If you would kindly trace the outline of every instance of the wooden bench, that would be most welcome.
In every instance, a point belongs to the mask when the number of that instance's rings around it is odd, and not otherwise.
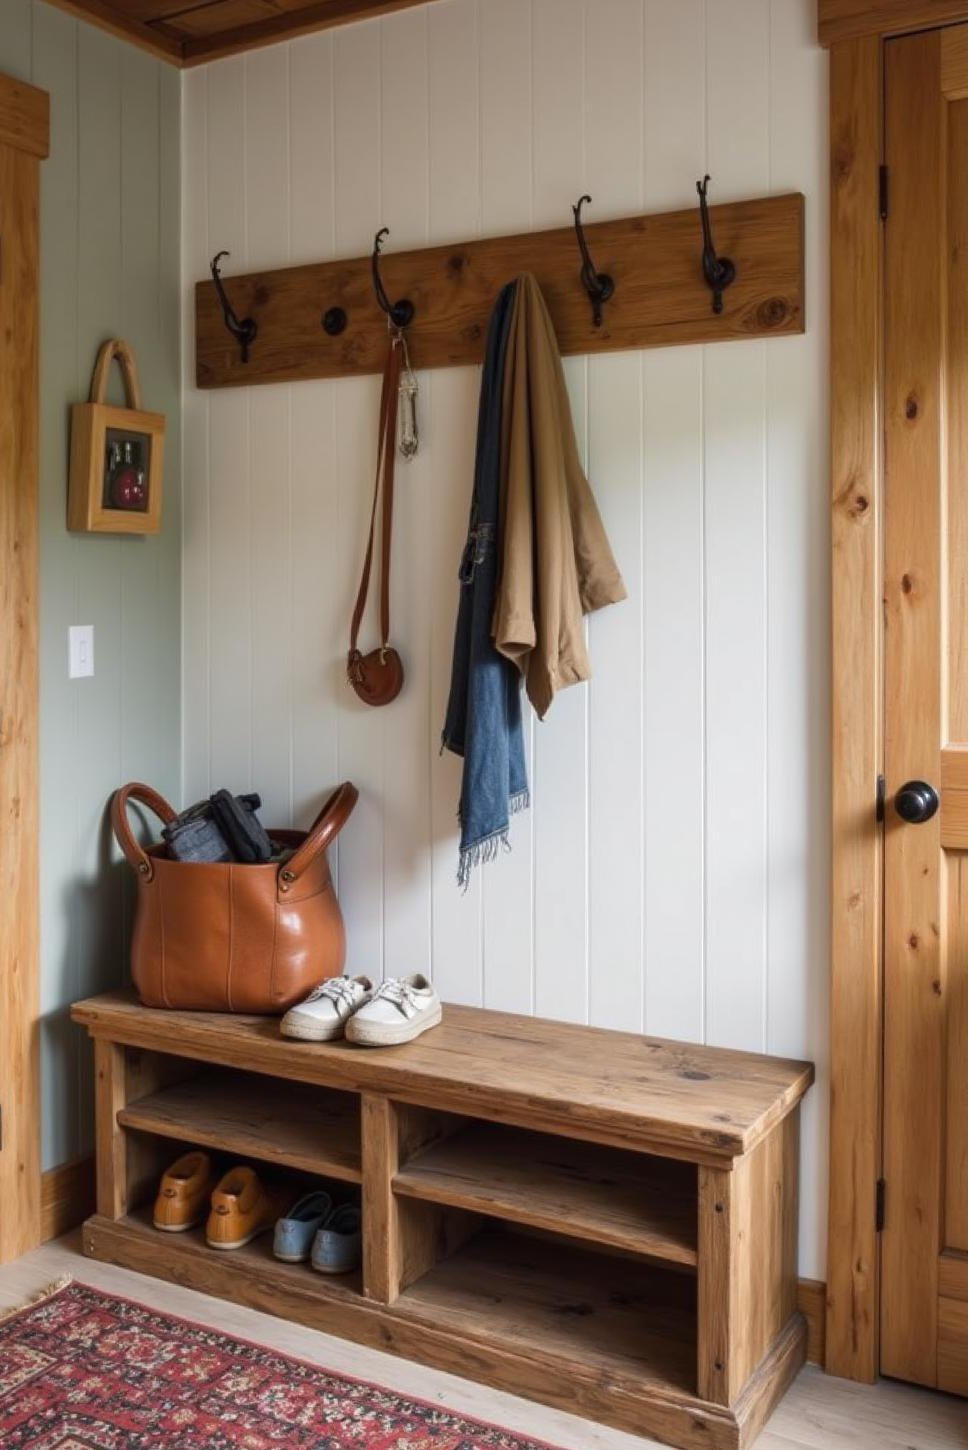
[[[376,1050],[282,1040],[275,1019],[148,1010],[125,992],[78,1002],[72,1014],[95,1039],[98,1212],[84,1228],[85,1253],[415,1359],[689,1450],[730,1450],[749,1445],[805,1357],[805,1323],[796,1309],[799,1101],[813,1079],[812,1065],[456,1006],[447,1006],[443,1024],[409,1046]],[[361,1186],[364,1226],[363,1270],[334,1280],[273,1259],[269,1234],[231,1255],[207,1250],[201,1229],[172,1237],[152,1229],[151,1207],[159,1173],[188,1144],[266,1165],[266,1174],[305,1175]]]

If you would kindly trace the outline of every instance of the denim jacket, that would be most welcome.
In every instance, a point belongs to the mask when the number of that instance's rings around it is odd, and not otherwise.
[[[503,383],[508,339],[517,296],[517,282],[502,289],[491,317],[481,384],[475,474],[468,533],[459,571],[460,590],[450,694],[442,740],[443,746],[464,758],[459,813],[461,830],[458,881],[466,890],[473,865],[494,858],[501,846],[508,847],[509,816],[530,804],[523,740],[520,672],[516,664],[497,652],[490,636],[497,586]]]

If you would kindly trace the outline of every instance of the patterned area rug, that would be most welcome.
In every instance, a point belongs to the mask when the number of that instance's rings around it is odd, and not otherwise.
[[[0,1320],[0,1445],[5,1450],[227,1450],[553,1450],[543,1444],[368,1383],[343,1376],[74,1282]]]

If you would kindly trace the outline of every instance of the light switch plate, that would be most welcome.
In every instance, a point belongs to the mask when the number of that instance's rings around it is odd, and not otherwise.
[[[78,625],[69,627],[69,679],[94,676],[94,625]]]

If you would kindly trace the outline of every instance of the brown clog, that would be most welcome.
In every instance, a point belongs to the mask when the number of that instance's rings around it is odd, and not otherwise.
[[[240,1248],[273,1226],[291,1196],[264,1185],[250,1166],[237,1166],[228,1171],[218,1183],[211,1195],[211,1207],[206,1226],[206,1242],[214,1249],[230,1250]]]
[[[153,1221],[156,1229],[169,1233],[184,1232],[205,1220],[215,1179],[209,1154],[199,1151],[192,1151],[183,1155],[168,1168],[161,1179],[153,1213]]]

